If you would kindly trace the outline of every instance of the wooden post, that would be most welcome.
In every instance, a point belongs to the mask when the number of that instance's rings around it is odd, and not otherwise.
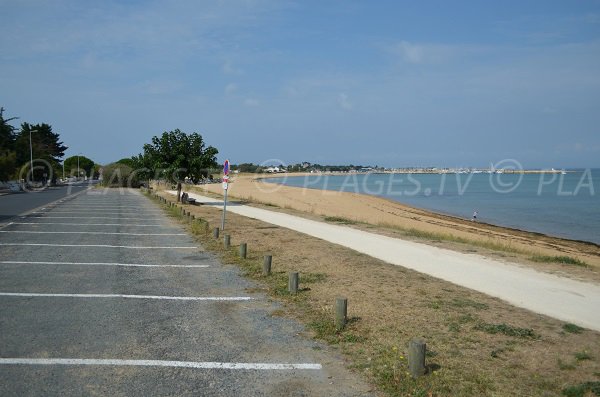
[[[347,298],[337,297],[335,303],[335,325],[337,330],[342,330],[345,326],[347,322]]]
[[[271,273],[272,255],[266,255],[264,256],[263,267],[263,275],[268,275]]]
[[[241,258],[246,259],[247,255],[247,243],[241,243],[239,249],[239,254]]]
[[[295,295],[298,293],[299,279],[299,273],[297,272],[290,272],[289,275],[288,286],[288,290],[291,294]]]
[[[218,227],[213,229],[213,235],[215,239],[218,239],[219,237],[219,229]]]
[[[421,339],[415,338],[410,341],[408,347],[408,358],[409,372],[413,378],[417,378],[424,375],[426,371],[425,363],[426,347],[426,343]]]
[[[230,247],[230,235],[228,234],[227,233],[224,237],[224,245],[225,249],[229,249]]]

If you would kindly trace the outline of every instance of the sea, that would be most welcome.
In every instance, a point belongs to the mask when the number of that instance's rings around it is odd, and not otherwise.
[[[416,173],[408,174],[395,173],[339,174],[312,174],[308,176],[295,176],[288,174],[283,177],[264,179],[268,182],[303,188],[351,192],[382,197],[415,207],[470,220],[477,211],[477,221],[569,239],[585,241],[600,244],[600,169],[582,169],[558,173],[463,173],[429,174]]]

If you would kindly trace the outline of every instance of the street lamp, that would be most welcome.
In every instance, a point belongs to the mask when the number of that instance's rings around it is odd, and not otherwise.
[[[38,130],[36,129],[31,129],[30,127],[29,131],[30,139],[30,159],[31,177],[32,182],[33,180],[33,164],[32,147],[32,131],[34,131],[38,132]]]

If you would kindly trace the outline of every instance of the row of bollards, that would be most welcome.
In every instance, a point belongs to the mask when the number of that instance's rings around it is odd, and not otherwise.
[[[415,338],[410,341],[408,345],[408,366],[410,377],[417,378],[427,374],[427,368],[425,364],[426,350],[426,344],[424,340],[419,338]],[[348,323],[348,317],[347,313],[348,307],[348,299],[344,297],[336,297],[334,308],[334,323],[337,331],[342,331]],[[299,291],[300,276],[298,272],[288,272],[288,292],[292,295],[297,295]],[[271,275],[272,261],[272,255],[265,255],[263,259],[262,274],[266,276]],[[247,243],[241,243],[239,246],[239,257],[243,259],[247,259]],[[224,248],[228,250],[231,246],[231,235],[226,233],[223,237]],[[171,207],[177,207],[177,205],[162,197],[155,194],[160,202]],[[195,221],[196,217],[181,207],[181,214],[186,217],[191,221]],[[216,227],[213,230],[213,238],[218,239],[220,235],[220,228]],[[208,223],[206,223],[206,233],[209,229]]]

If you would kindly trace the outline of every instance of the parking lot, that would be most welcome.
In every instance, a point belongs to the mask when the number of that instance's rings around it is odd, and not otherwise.
[[[301,335],[304,329],[296,323],[270,314],[278,307],[262,295],[246,291],[253,286],[241,277],[235,267],[223,265],[188,235],[177,223],[165,216],[162,210],[136,191],[90,189],[87,193],[65,199],[28,215],[15,219],[0,230],[0,395],[140,395],[347,396],[368,394],[369,389],[346,370],[340,358],[323,346]]]

